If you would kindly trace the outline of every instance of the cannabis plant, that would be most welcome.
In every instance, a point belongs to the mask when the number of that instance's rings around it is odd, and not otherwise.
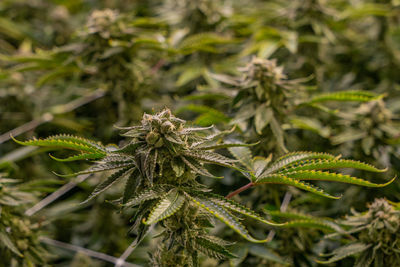
[[[4,178],[0,175],[0,250],[2,266],[43,266],[45,263],[48,255],[46,251],[39,242],[39,224],[32,221],[23,214],[23,207],[25,207],[27,203],[34,201],[34,196],[30,193],[25,192],[13,184],[14,184],[18,181],[14,179]]]
[[[326,242],[320,242],[323,233],[342,232],[345,231],[331,219],[327,218],[319,218],[292,210],[284,212],[266,209],[265,212],[277,221],[286,222],[282,230],[278,230],[274,238],[275,239],[263,246],[258,244],[247,244],[240,246],[239,254],[245,256],[240,259],[235,259],[231,260],[237,266],[239,262],[243,265],[248,264],[252,266],[316,266],[315,257],[327,246]]]
[[[363,104],[357,109],[352,112],[340,113],[339,116],[338,126],[336,130],[337,134],[333,134],[331,138],[332,143],[336,145],[351,146],[352,154],[360,158],[363,154],[366,156],[370,156],[378,161],[387,165],[390,164],[389,155],[394,152],[392,147],[386,145],[395,141],[398,136],[398,123],[394,120],[395,116],[386,106],[384,101],[382,99]]]
[[[107,106],[111,108],[117,106],[118,119],[125,120],[139,119],[134,114],[141,114],[140,101],[144,96],[150,96],[149,90],[144,90],[145,85],[150,81],[149,77],[151,62],[157,63],[157,59],[151,51],[160,50],[161,46],[162,35],[159,31],[162,25],[153,19],[136,17],[127,13],[122,13],[109,9],[93,11],[88,17],[84,26],[75,33],[75,38],[67,45],[36,53],[38,54],[9,57],[5,58],[10,62],[16,62],[10,66],[15,68],[24,73],[34,70],[36,82],[34,86],[40,88],[47,85],[58,86],[73,86],[79,88],[87,88],[91,90],[102,88],[108,92],[111,102],[102,103],[102,107]],[[137,112],[132,112],[132,107],[138,107]],[[127,110],[128,102],[131,109]],[[115,117],[110,119],[115,122]]]
[[[326,256],[332,256],[326,261],[319,261],[326,264],[339,261],[347,257],[356,256],[355,266],[396,266],[400,261],[400,245],[398,244],[400,224],[400,212],[399,205],[395,203],[391,203],[385,199],[376,199],[373,203],[369,205],[369,211],[360,213],[353,210],[352,215],[339,222],[344,226],[348,228],[347,232],[356,238],[349,240],[344,239],[344,244]]]
[[[155,115],[144,114],[140,125],[123,128],[123,135],[129,139],[120,147],[103,145],[97,142],[68,135],[52,136],[45,139],[35,139],[23,142],[14,140],[23,145],[32,145],[75,150],[80,153],[62,159],[50,156],[55,159],[64,162],[79,160],[95,160],[94,165],[81,172],[60,176],[70,176],[115,170],[106,180],[97,185],[85,202],[89,201],[121,180],[126,179],[125,189],[120,198],[113,201],[125,208],[135,208],[132,230],[136,232],[140,241],[152,225],[158,222],[164,229],[160,235],[164,240],[152,256],[152,262],[157,266],[197,266],[199,252],[218,259],[235,257],[226,247],[229,243],[207,233],[206,229],[213,226],[212,218],[216,218],[223,222],[246,240],[256,243],[269,241],[266,239],[253,237],[238,219],[237,214],[247,216],[269,226],[282,226],[264,218],[246,207],[228,198],[256,185],[271,183],[279,183],[297,187],[325,197],[337,198],[312,185],[306,184],[301,180],[329,180],[374,187],[384,186],[390,183],[379,185],[357,178],[334,173],[318,171],[318,169],[349,167],[376,172],[382,171],[368,164],[349,160],[341,160],[329,154],[311,153],[292,153],[267,166],[265,160],[253,159],[245,144],[236,142],[223,142],[221,137],[228,132],[217,132],[207,135],[203,134],[211,128],[186,127],[186,122],[172,115],[170,110],[166,109]],[[195,180],[199,175],[214,178],[222,178],[211,174],[203,164],[214,164],[240,171],[250,180],[250,184],[233,192],[226,198],[210,192],[208,188]],[[237,160],[229,158],[212,150],[229,148]]]
[[[232,12],[231,0],[218,1],[202,0],[198,1],[180,0],[168,0],[156,7],[157,12],[161,18],[167,22],[170,30],[167,41],[171,53],[171,57],[163,59],[163,65],[166,65],[165,80],[170,82],[167,89],[182,96],[195,89],[199,83],[210,82],[209,74],[210,70],[214,71],[218,69],[230,70],[232,66],[230,57],[237,57],[233,54],[237,49],[236,44],[239,42],[234,37],[232,32],[227,26],[225,22]]]
[[[276,60],[271,60],[254,57],[245,67],[239,69],[242,74],[235,77],[218,74],[211,75],[215,80],[227,85],[227,88],[221,85],[211,88],[205,93],[213,93],[217,92],[226,96],[226,99],[230,99],[230,105],[233,111],[231,123],[238,125],[243,132],[247,141],[260,141],[264,153],[279,152],[277,153],[287,152],[285,141],[287,135],[284,130],[290,128],[299,128],[314,131],[326,137],[318,127],[313,126],[310,118],[295,115],[301,115],[298,110],[304,107],[310,108],[314,114],[320,110],[332,113],[329,108],[325,103],[330,101],[341,102],[351,101],[360,102],[365,102],[377,98],[376,94],[363,91],[345,91],[334,93],[323,94],[310,92],[310,88],[303,83],[309,79],[298,79],[290,80],[284,72],[283,67],[278,65]],[[203,115],[209,113],[210,116],[215,115],[212,108],[197,109],[190,107],[188,108],[199,112]],[[312,119],[319,119],[314,115]]]

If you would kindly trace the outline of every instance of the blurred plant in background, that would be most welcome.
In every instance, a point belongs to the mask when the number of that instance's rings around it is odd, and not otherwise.
[[[400,212],[399,205],[395,203],[390,203],[384,199],[377,199],[369,205],[369,210],[363,213],[359,213],[353,210],[353,214],[340,222],[344,226],[348,227],[348,233],[356,237],[355,240],[346,242],[344,245],[336,249],[330,254],[332,257],[326,261],[321,261],[321,263],[332,263],[353,255],[359,254],[355,262],[355,266],[396,266],[400,261],[400,256],[399,245],[397,241],[399,237],[400,217]]]
[[[35,201],[35,196],[31,193],[22,191],[21,189],[14,185],[17,181],[14,179],[6,178],[1,175],[0,180],[0,251],[2,258],[2,263],[11,266],[41,266],[46,263],[46,259],[49,255],[39,242],[39,234],[40,222],[34,222],[31,220],[23,213],[27,203]]]

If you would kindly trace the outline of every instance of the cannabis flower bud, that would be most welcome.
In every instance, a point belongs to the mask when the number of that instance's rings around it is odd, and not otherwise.
[[[87,29],[89,34],[93,34],[98,33],[101,37],[106,39],[110,37],[111,34],[110,27],[117,19],[118,15],[118,12],[110,9],[107,9],[103,10],[97,10],[93,11],[88,20],[86,24]]]
[[[244,68],[240,69],[243,72],[245,81],[257,81],[262,83],[269,87],[274,87],[278,84],[283,84],[285,79],[287,78],[283,71],[283,67],[277,65],[277,60],[271,60],[254,57]]]

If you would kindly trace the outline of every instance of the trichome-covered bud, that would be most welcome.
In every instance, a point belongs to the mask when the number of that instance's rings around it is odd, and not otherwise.
[[[107,9],[103,10],[97,10],[93,11],[88,20],[86,26],[89,34],[98,34],[102,37],[105,38],[109,38],[111,34],[110,27],[117,19],[118,17],[118,12],[110,9]]]
[[[146,141],[149,145],[153,145],[157,143],[157,142],[160,138],[160,134],[156,132],[152,131],[153,132],[149,132],[146,137]]]
[[[161,133],[163,133],[163,134],[172,132],[175,128],[175,126],[171,123],[173,122],[167,121],[166,121],[162,123],[161,128]]]
[[[257,81],[265,84],[266,86],[273,87],[276,85],[280,84],[287,78],[283,71],[283,67],[277,65],[277,60],[271,60],[259,58],[254,57],[250,63],[245,67],[241,69],[244,75],[244,79],[247,81]]]

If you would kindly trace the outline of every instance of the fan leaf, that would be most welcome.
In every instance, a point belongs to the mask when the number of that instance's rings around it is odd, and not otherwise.
[[[126,176],[129,173],[133,171],[132,167],[127,167],[125,168],[120,170],[116,172],[110,176],[104,181],[98,185],[96,187],[87,199],[80,204],[82,204],[86,203],[95,197],[109,188],[115,183]]]
[[[232,229],[247,240],[251,242],[258,243],[268,242],[268,239],[260,240],[253,238],[248,232],[245,228],[238,220],[238,219],[231,214],[224,208],[211,200],[198,197],[190,197],[193,202],[213,215]]]
[[[263,177],[259,177],[254,183],[255,185],[271,183],[272,184],[281,184],[290,185],[310,192],[321,196],[333,199],[339,199],[340,197],[330,195],[320,188],[310,184],[304,183],[295,179],[279,174],[273,174]]]
[[[388,169],[379,169],[369,164],[364,163],[359,161],[343,159],[339,159],[337,160],[311,160],[300,163],[296,165],[291,165],[284,169],[279,172],[284,173],[303,170],[331,169],[336,168],[351,168],[368,171],[375,172],[384,172]]]
[[[185,201],[185,197],[176,189],[173,189],[167,193],[156,205],[152,210],[148,218],[144,220],[143,221],[144,224],[148,225],[156,223],[172,215],[180,209],[183,205]]]
[[[346,175],[321,171],[298,171],[285,173],[286,177],[302,180],[311,180],[328,181],[332,181],[359,185],[369,187],[383,187],[388,185],[393,182],[397,178],[395,177],[386,183],[380,184],[373,183],[363,179]]]
[[[200,236],[195,238],[193,244],[195,248],[203,253],[209,257],[220,259],[234,258],[237,257],[224,247],[225,244],[221,244],[217,238],[212,236]]]
[[[202,194],[210,199],[214,202],[225,208],[227,208],[233,211],[247,216],[256,220],[264,223],[271,226],[282,226],[283,224],[272,222],[269,221],[263,218],[258,214],[250,209],[234,201],[220,196],[216,194],[208,193],[202,193]]]

